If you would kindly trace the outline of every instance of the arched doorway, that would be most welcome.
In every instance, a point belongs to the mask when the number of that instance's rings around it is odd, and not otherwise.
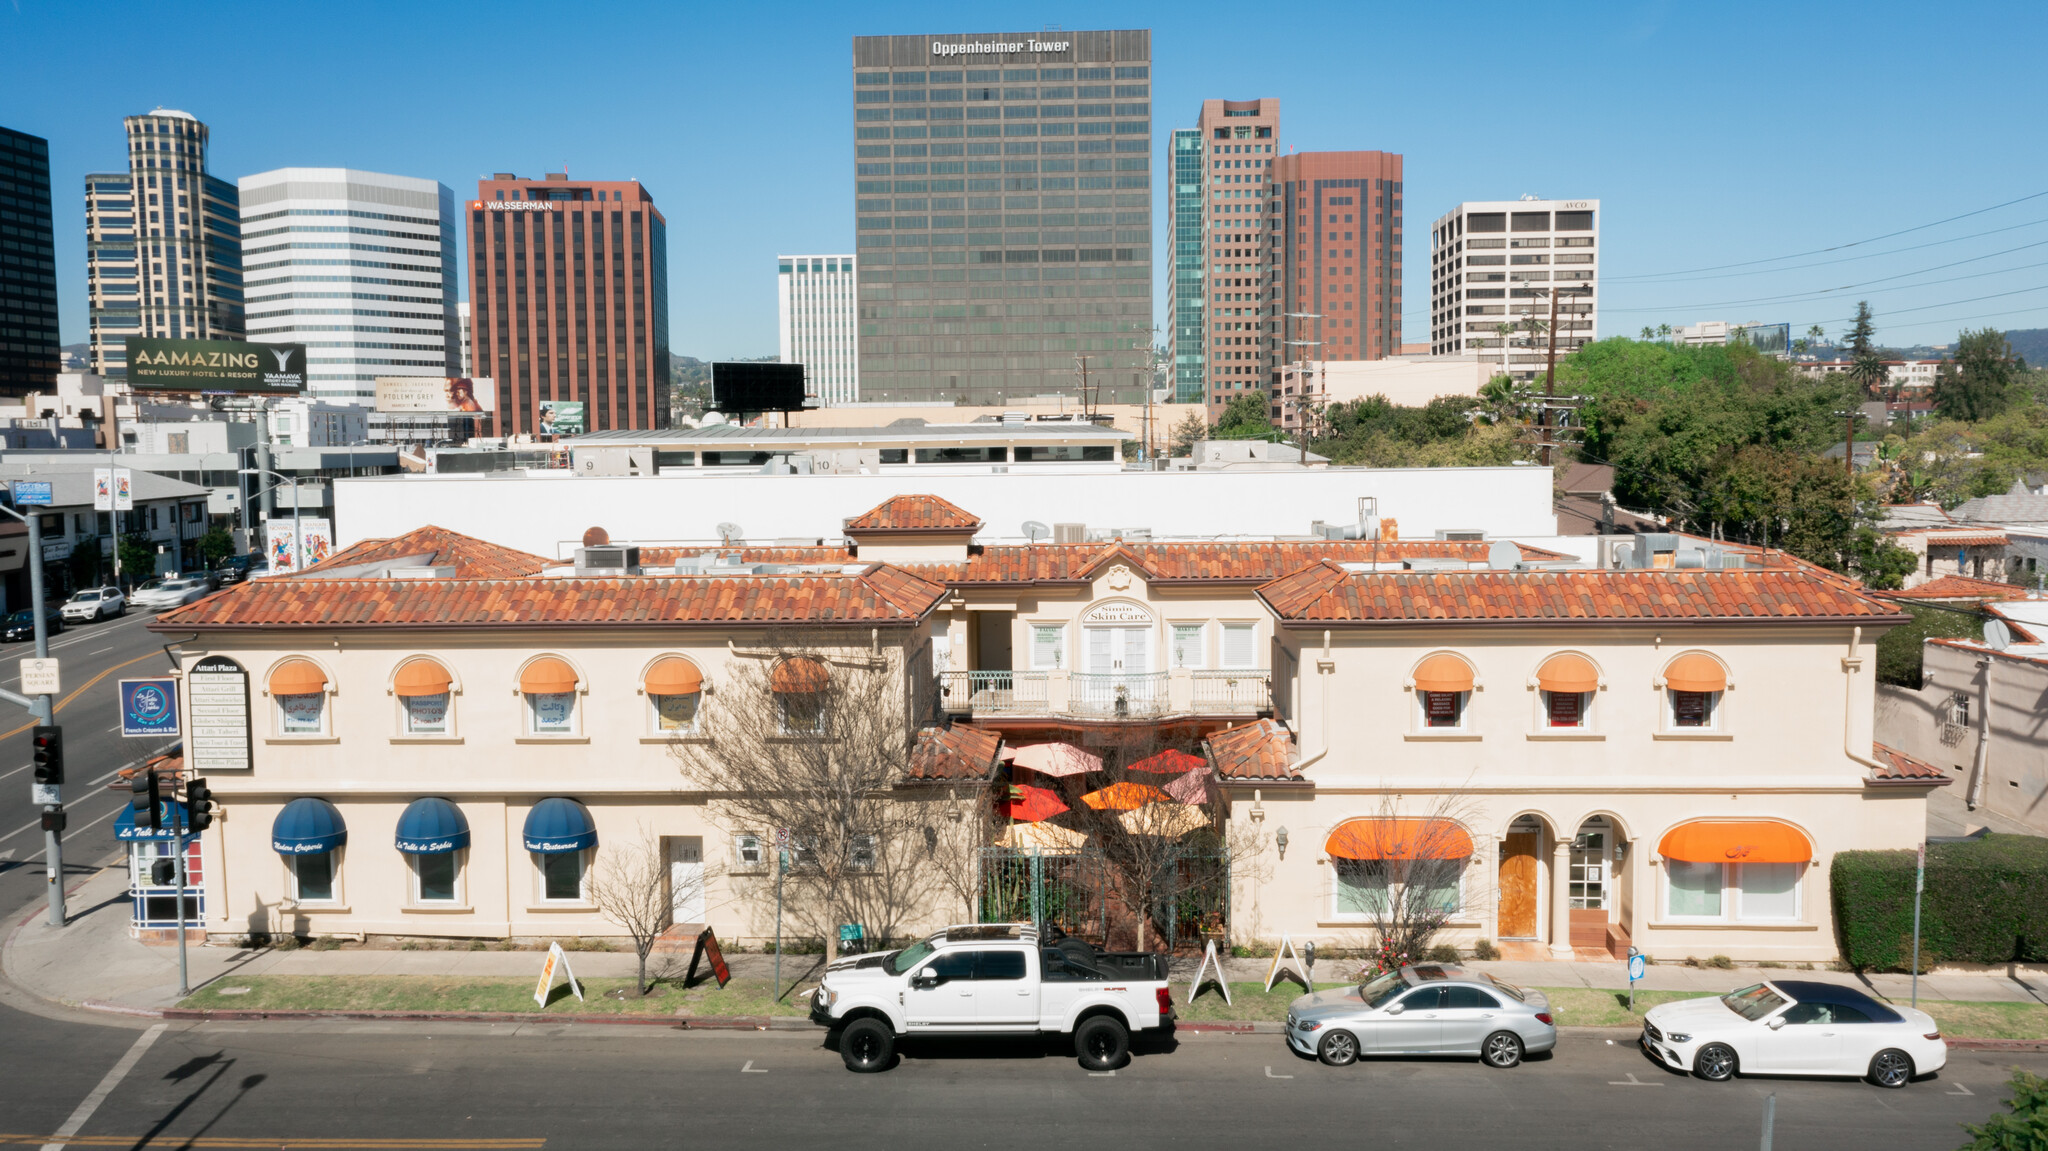
[[[1543,820],[1534,815],[1522,815],[1510,824],[1501,841],[1498,871],[1497,938],[1504,940],[1539,941],[1543,938],[1541,919],[1541,859],[1548,833]]]
[[[1082,665],[1073,682],[1075,702],[1081,710],[1119,715],[1151,714],[1164,699],[1165,675],[1153,673],[1154,635],[1157,625],[1152,613],[1139,603],[1117,600],[1095,605],[1082,616]]]

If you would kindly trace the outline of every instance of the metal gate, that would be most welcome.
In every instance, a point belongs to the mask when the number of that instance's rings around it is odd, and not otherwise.
[[[1037,849],[985,848],[981,852],[979,921],[986,923],[1031,923],[1042,932],[1047,923],[1107,945],[1111,921],[1111,903],[1123,900],[1114,870],[1093,845],[1079,852],[1050,853]],[[1167,935],[1170,950],[1201,948],[1205,934],[1228,931],[1230,882],[1227,857],[1206,851],[1188,851],[1163,862],[1153,889],[1152,921]]]

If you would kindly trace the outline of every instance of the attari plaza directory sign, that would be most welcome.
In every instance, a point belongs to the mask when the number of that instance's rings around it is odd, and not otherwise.
[[[203,658],[190,667],[186,677],[189,718],[186,752],[190,775],[209,774],[216,771],[249,770],[252,765],[252,738],[248,672],[231,658],[216,655]]]

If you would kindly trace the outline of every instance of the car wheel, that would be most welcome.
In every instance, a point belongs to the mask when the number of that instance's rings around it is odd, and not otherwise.
[[[1322,1063],[1331,1066],[1347,1066],[1357,1061],[1359,1053],[1357,1037],[1343,1028],[1330,1030],[1319,1043],[1317,1054]]]
[[[1703,1079],[1716,1082],[1726,1081],[1737,1073],[1738,1061],[1735,1052],[1725,1044],[1715,1043],[1703,1047],[1694,1059],[1694,1073]]]
[[[851,1071],[858,1073],[873,1073],[887,1069],[893,1055],[894,1035],[886,1023],[871,1017],[854,1020],[841,1034],[840,1049],[845,1066]]]
[[[1080,1064],[1087,1070],[1096,1072],[1113,1070],[1121,1066],[1127,1059],[1129,1047],[1129,1035],[1124,1026],[1115,1019],[1104,1016],[1097,1016],[1083,1022],[1075,1031],[1075,1047]]]
[[[1524,1050],[1523,1042],[1515,1033],[1508,1031],[1498,1031],[1488,1036],[1482,1045],[1482,1060],[1490,1066],[1502,1069],[1515,1067],[1522,1061]]]
[[[1874,1056],[1869,1067],[1868,1078],[1872,1084],[1886,1088],[1902,1088],[1912,1079],[1914,1072],[1913,1060],[1905,1053],[1896,1049],[1885,1049]]]

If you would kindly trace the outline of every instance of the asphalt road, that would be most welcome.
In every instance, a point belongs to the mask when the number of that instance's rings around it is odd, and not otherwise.
[[[60,660],[61,684],[56,721],[64,728],[67,778],[64,793],[69,819],[64,852],[67,875],[78,878],[117,852],[110,825],[115,812],[128,801],[105,788],[113,772],[161,749],[156,741],[123,738],[119,733],[118,680],[161,674],[171,666],[162,649],[163,639],[145,628],[153,613],[132,611],[118,619],[72,627],[50,639],[50,655]],[[0,909],[47,899],[40,807],[31,803],[31,717],[15,704],[0,702]],[[18,660],[35,654],[31,641],[0,646],[0,686],[19,692]]]

